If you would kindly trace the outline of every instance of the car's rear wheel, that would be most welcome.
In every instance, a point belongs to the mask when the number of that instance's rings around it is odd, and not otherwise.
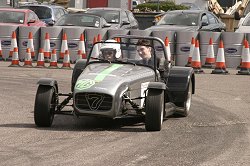
[[[187,93],[187,97],[185,102],[184,103],[184,116],[187,116],[189,113],[191,105],[192,97],[192,83],[190,80],[189,83]]]
[[[50,127],[52,124],[54,118],[54,114],[57,102],[56,95],[54,87],[48,86],[39,85],[36,96],[35,103],[34,112],[34,116],[35,124],[39,127]]]
[[[175,115],[181,116],[184,117],[188,116],[190,110],[192,98],[192,82],[190,79],[186,92],[186,98],[185,102],[175,103],[177,107],[175,111]]]
[[[145,113],[146,111],[145,122],[145,127],[147,131],[160,131],[162,126],[164,113],[164,92],[163,90],[153,89],[149,89],[148,92],[148,94],[146,98]]]

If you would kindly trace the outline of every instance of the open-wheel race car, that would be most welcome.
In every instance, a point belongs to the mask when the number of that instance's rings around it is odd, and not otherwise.
[[[51,78],[41,78],[38,82],[38,87],[35,101],[34,114],[35,124],[39,127],[51,127],[55,114],[62,114],[80,116],[90,116],[112,118],[110,119],[129,117],[133,116],[145,118],[145,127],[147,131],[157,131],[161,130],[163,121],[165,116],[169,115],[169,112],[183,116],[187,116],[190,110],[192,94],[195,92],[195,78],[193,69],[189,67],[174,66],[171,62],[165,46],[162,40],[156,37],[144,37],[128,35],[116,35],[110,39],[102,42],[98,42],[94,44],[87,58],[78,60],[75,65],[72,73],[71,88],[72,92],[65,94],[59,93],[57,81]],[[69,105],[71,101],[72,111],[64,110],[64,107]],[[63,102],[59,102],[59,99],[64,96]]]

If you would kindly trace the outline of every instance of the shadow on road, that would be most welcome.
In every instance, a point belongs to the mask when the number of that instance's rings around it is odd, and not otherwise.
[[[145,132],[144,122],[144,118],[131,118],[111,119],[103,118],[87,117],[83,117],[75,119],[75,118],[63,116],[59,118],[55,118],[53,123],[51,127],[38,127],[33,123],[16,123],[4,124],[0,124],[0,128],[31,128],[39,130],[63,131],[108,131],[129,132]]]

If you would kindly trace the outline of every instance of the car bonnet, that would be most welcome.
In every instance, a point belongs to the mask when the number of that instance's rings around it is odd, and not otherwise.
[[[103,93],[112,94],[122,85],[126,85],[132,82],[134,82],[138,80],[145,79],[145,80],[154,78],[155,71],[150,68],[144,66],[140,66],[128,64],[123,64],[103,63],[94,63],[87,66],[79,77],[76,83],[74,92],[90,91],[93,92],[93,91],[98,92],[100,89]]]

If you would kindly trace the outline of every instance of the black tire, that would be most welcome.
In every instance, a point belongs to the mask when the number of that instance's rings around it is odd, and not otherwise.
[[[163,90],[153,89],[149,89],[148,92],[148,94],[146,98],[145,109],[146,114],[145,119],[145,127],[147,131],[160,131],[162,126],[164,113],[164,92]]]
[[[185,95],[186,95],[186,99],[185,102],[175,103],[177,107],[175,111],[175,115],[182,117],[187,117],[189,113],[191,105],[192,97],[192,82],[190,79]]]
[[[84,59],[80,59],[82,60],[77,61],[74,67],[72,75],[71,86],[71,90],[73,93],[74,87],[78,78],[82,72],[83,70],[86,66],[86,61],[88,60]]]
[[[53,87],[47,86],[39,85],[37,92],[35,101],[34,114],[34,118],[35,124],[39,127],[50,127],[52,124],[54,118],[54,114],[57,102],[55,90]]]
[[[190,110],[192,98],[192,81],[190,80],[188,85],[187,92],[187,97],[185,102],[184,103],[184,111],[183,115],[184,117],[188,116]]]

